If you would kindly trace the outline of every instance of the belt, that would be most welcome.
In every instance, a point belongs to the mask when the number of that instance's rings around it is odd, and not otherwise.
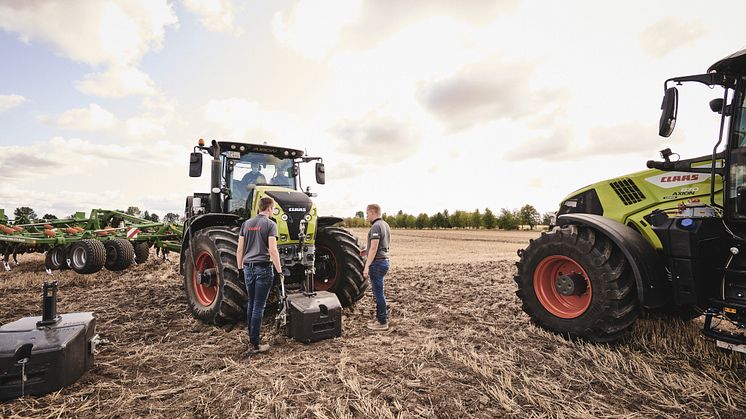
[[[389,258],[387,257],[382,257],[378,258],[374,258],[374,260],[389,260]]]
[[[255,266],[267,266],[271,265],[272,262],[268,261],[264,261],[260,262],[248,262],[244,263],[244,266],[252,267]]]

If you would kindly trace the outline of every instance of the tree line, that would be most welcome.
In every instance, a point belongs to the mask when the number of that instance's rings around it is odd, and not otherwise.
[[[42,217],[38,217],[37,213],[30,207],[17,207],[13,212],[15,224],[29,224],[59,219],[56,215],[48,213],[44,214]],[[126,211],[116,210],[117,211],[126,213],[133,216],[154,222],[161,222],[160,216],[154,212],[142,211],[137,206],[129,206]],[[180,218],[178,214],[170,212],[163,216],[163,223],[178,223]],[[64,218],[74,218],[75,214],[72,214]]]
[[[541,214],[531,205],[527,204],[517,210],[501,209],[497,215],[487,207],[483,212],[478,209],[471,211],[456,210],[450,213],[447,209],[431,215],[424,213],[416,215],[404,213],[401,209],[394,216],[384,213],[382,217],[392,228],[425,229],[445,229],[449,228],[470,229],[489,229],[516,230],[523,226],[527,226],[531,229],[540,224],[547,225],[551,223],[552,212]],[[354,217],[348,217],[343,220],[343,227],[368,227],[364,212],[359,210]]]

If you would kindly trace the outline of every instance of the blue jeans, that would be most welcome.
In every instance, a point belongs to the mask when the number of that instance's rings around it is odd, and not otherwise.
[[[260,344],[260,330],[266,303],[268,296],[273,285],[274,277],[273,267],[271,263],[264,265],[243,265],[246,290],[248,295],[248,300],[246,310],[249,338],[250,342],[255,345]]]
[[[373,295],[376,302],[376,319],[383,324],[387,323],[387,305],[384,293],[384,277],[388,271],[390,266],[388,259],[381,259],[379,260],[374,260],[369,267],[369,276]]]

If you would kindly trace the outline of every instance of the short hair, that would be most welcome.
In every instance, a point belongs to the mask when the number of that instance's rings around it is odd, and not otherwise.
[[[264,197],[260,199],[259,204],[259,211],[264,211],[271,207],[274,203],[273,199],[269,197]]]
[[[372,210],[375,214],[380,215],[381,213],[381,209],[380,205],[376,204],[370,204],[366,206],[366,211],[368,210]]]

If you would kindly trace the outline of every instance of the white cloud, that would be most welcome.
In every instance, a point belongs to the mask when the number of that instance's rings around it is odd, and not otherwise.
[[[17,34],[22,41],[29,43],[40,41],[53,45],[58,53],[73,60],[97,66],[102,65],[108,67],[105,71],[86,75],[85,79],[77,83],[78,88],[85,93],[108,97],[120,97],[132,94],[153,94],[154,88],[152,80],[136,67],[145,54],[161,48],[167,27],[176,26],[178,21],[171,4],[165,0],[76,0],[64,1],[26,0],[28,1],[0,3],[0,28]]]
[[[119,98],[131,95],[154,95],[157,91],[156,86],[152,79],[145,73],[135,67],[125,66],[112,67],[103,72],[86,74],[82,80],[75,83],[77,89],[84,93],[102,97]]]
[[[276,13],[273,18],[273,32],[276,39],[307,58],[316,59],[323,59],[338,43],[342,32],[344,28],[357,20],[360,14],[361,0],[301,0],[288,11]]]
[[[707,28],[701,22],[695,21],[685,22],[674,16],[668,16],[645,29],[640,35],[640,41],[644,50],[652,56],[661,57],[700,38],[707,33]]]
[[[8,95],[0,95],[0,113],[20,105],[27,101],[27,99],[20,95],[14,94]]]
[[[90,104],[86,107],[82,108],[71,109],[63,113],[52,121],[62,129],[84,131],[98,131],[112,129],[118,122],[115,115],[96,104]]]
[[[90,141],[77,138],[55,137],[47,141],[35,143],[27,146],[0,146],[0,179],[6,180],[23,179],[53,178],[67,174],[95,173],[95,169],[115,161],[146,163],[152,165],[183,164],[183,156],[174,155],[173,150],[179,148],[175,145],[167,142],[159,142],[143,144],[131,144],[126,146],[115,144],[97,144]]]
[[[204,108],[204,119],[214,127],[208,134],[222,138],[254,143],[259,143],[266,141],[277,144],[279,140],[283,145],[290,146],[290,138],[297,138],[298,120],[287,113],[266,111],[258,103],[241,98],[229,98],[227,99],[214,99],[209,101]],[[307,137],[302,139],[307,142]]]
[[[206,29],[216,32],[233,32],[240,35],[240,28],[234,27],[234,4],[232,0],[184,0],[183,2],[187,9],[200,17],[200,22]]]

